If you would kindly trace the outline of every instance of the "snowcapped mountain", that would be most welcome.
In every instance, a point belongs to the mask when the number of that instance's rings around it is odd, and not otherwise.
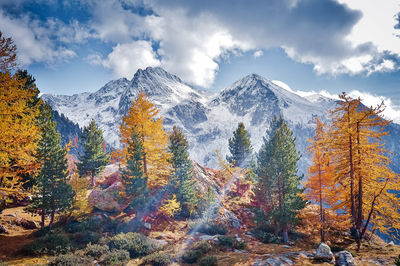
[[[116,147],[119,145],[119,126],[133,99],[143,90],[160,110],[163,117],[165,130],[170,130],[174,124],[182,129],[190,142],[190,153],[192,158],[206,166],[215,167],[217,163],[216,149],[224,156],[228,153],[228,140],[239,122],[243,122],[250,133],[254,151],[258,151],[262,143],[263,138],[271,120],[275,115],[284,117],[293,131],[296,138],[297,149],[303,154],[299,166],[304,174],[310,158],[306,153],[307,139],[311,137],[315,126],[314,121],[315,116],[325,121],[329,110],[335,106],[334,100],[320,96],[316,96],[304,98],[277,85],[267,79],[255,74],[248,75],[217,94],[213,95],[198,91],[181,81],[179,77],[173,75],[158,67],[154,68],[149,67],[144,70],[139,69],[130,81],[124,78],[111,81],[96,92],[77,94],[71,96],[46,94],[42,96],[54,109],[63,114],[71,120],[83,127],[93,118],[103,131],[104,137],[109,144]]]

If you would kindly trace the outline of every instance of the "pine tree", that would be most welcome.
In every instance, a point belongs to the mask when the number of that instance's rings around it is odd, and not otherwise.
[[[133,128],[132,133],[131,139],[128,143],[127,152],[127,163],[126,167],[122,171],[122,179],[125,186],[127,196],[133,198],[126,211],[129,211],[134,209],[139,208],[144,204],[145,200],[148,195],[147,184],[147,177],[144,176],[143,171],[143,160],[144,158],[142,141],[137,129]]]
[[[297,214],[304,206],[306,202],[298,195],[302,192],[299,187],[301,177],[297,175],[297,163],[300,158],[295,146],[295,140],[292,136],[292,133],[285,122],[282,117],[278,119],[274,118],[271,124],[269,132],[267,132],[268,138],[264,138],[264,142],[258,155],[256,172],[258,177],[258,183],[256,191],[257,199],[261,200],[267,213],[275,229],[275,233],[278,234],[279,230],[282,230],[283,241],[288,243],[288,231],[289,227],[297,222]]]
[[[192,164],[189,157],[188,150],[189,146],[187,141],[184,135],[181,130],[174,126],[169,138],[170,140],[169,147],[169,151],[172,155],[170,161],[172,165],[173,171],[173,177],[171,181],[181,207],[181,215],[185,216],[192,215],[199,203],[199,199],[197,196],[197,192],[195,186],[196,182],[193,178],[192,168]]]
[[[78,170],[80,175],[86,175],[90,174],[91,178],[91,186],[93,187],[95,184],[95,176],[103,170],[105,166],[109,163],[110,159],[108,155],[104,151],[104,139],[101,131],[96,125],[93,119],[88,126],[84,127],[81,142],[83,149],[84,154],[79,157],[80,163],[77,164]]]
[[[133,129],[136,129],[142,141],[143,149],[143,173],[148,182],[147,186],[151,189],[157,187],[167,185],[171,170],[168,163],[170,156],[168,152],[168,136],[163,127],[163,122],[162,118],[158,116],[159,111],[148,99],[145,93],[141,92],[133,102],[126,116],[123,117],[123,121],[120,128],[121,138],[121,142],[123,146],[122,154],[127,158],[127,151],[128,143],[131,138]]]
[[[40,171],[37,177],[37,186],[32,203],[29,207],[29,210],[35,211],[40,210],[41,214],[41,227],[44,228],[45,219],[46,215],[50,215],[50,220],[49,227],[53,224],[54,218],[56,213],[61,213],[71,208],[75,194],[71,186],[67,182],[68,171],[67,152],[66,150],[61,148],[61,139],[60,135],[56,130],[56,122],[52,121],[51,109],[49,105],[46,104],[41,107],[41,113],[39,118],[41,133],[41,138],[39,142],[37,158],[41,165],[40,167]]]
[[[233,137],[229,139],[229,150],[231,154],[230,156],[227,156],[227,161],[230,163],[234,163],[234,165],[244,168],[249,166],[251,162],[252,150],[250,139],[247,131],[244,125],[241,121],[237,128],[233,133]]]

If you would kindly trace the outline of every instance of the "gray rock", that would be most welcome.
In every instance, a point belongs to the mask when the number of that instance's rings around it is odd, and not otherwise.
[[[149,223],[144,223],[144,227],[149,230],[151,229],[151,224]]]
[[[0,233],[3,234],[8,234],[8,232],[6,228],[2,225],[0,225]]]
[[[35,221],[28,220],[23,218],[18,218],[16,221],[16,225],[23,227],[25,229],[31,230],[36,229],[40,228],[39,227]]]
[[[207,235],[203,235],[198,238],[203,241],[204,240],[208,241],[209,240],[213,240],[214,238],[214,236]]]
[[[162,248],[168,245],[168,242],[164,240],[160,240],[155,239],[151,240],[154,241],[159,248]]]
[[[347,251],[341,251],[337,253],[336,254],[337,261],[336,265],[341,266],[355,266],[357,265],[351,253]]]
[[[330,248],[327,244],[323,243],[321,243],[317,249],[315,254],[314,259],[333,263],[335,262],[335,258]]]

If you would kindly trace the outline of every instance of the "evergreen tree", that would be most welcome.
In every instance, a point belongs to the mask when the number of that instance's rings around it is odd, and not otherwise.
[[[172,154],[172,158],[170,159],[173,169],[173,173],[172,184],[175,189],[176,194],[181,207],[181,216],[188,216],[194,212],[199,200],[197,196],[197,192],[195,186],[195,182],[196,182],[193,178],[192,168],[192,164],[189,157],[188,150],[189,146],[187,141],[184,135],[181,130],[174,126],[169,138],[170,142],[169,145],[169,152]]]
[[[229,150],[232,156],[227,156],[227,161],[230,163],[234,163],[234,166],[244,167],[248,167],[251,162],[252,149],[250,139],[247,131],[244,125],[241,121],[237,128],[233,133],[233,137],[229,139]]]
[[[34,211],[41,210],[41,226],[43,229],[46,215],[50,215],[50,221],[49,226],[53,225],[55,214],[63,212],[69,209],[72,205],[75,194],[71,186],[66,182],[67,180],[68,172],[67,151],[61,147],[60,142],[61,138],[59,133],[56,130],[56,122],[52,121],[51,109],[48,104],[42,105],[39,120],[41,134],[41,138],[38,145],[37,158],[41,165],[39,173],[37,177],[37,190],[34,194],[33,201],[28,210]]]
[[[257,198],[261,201],[259,205],[263,206],[264,214],[267,215],[275,230],[275,235],[281,230],[284,243],[288,242],[288,228],[297,221],[297,213],[304,207],[305,203],[303,199],[298,195],[303,191],[299,188],[301,178],[297,174],[297,163],[300,158],[295,146],[295,141],[290,130],[281,116],[279,119],[274,118],[271,124],[269,132],[267,132],[268,138],[264,138],[264,143],[261,148],[257,158],[257,167],[256,171],[258,178],[258,182],[256,190]]]
[[[132,202],[125,211],[129,211],[143,205],[144,202],[148,194],[147,183],[147,177],[144,176],[143,169],[143,161],[144,157],[143,148],[143,144],[140,136],[138,131],[133,127],[131,138],[128,143],[127,150],[127,163],[126,167],[122,171],[122,179],[126,189],[126,195],[132,198]]]
[[[83,155],[79,157],[80,163],[77,164],[78,170],[80,175],[85,175],[90,174],[91,178],[91,186],[93,187],[95,183],[95,175],[101,172],[104,168],[109,162],[110,158],[104,151],[104,146],[103,148],[104,140],[101,130],[96,125],[93,119],[88,126],[84,127],[81,143],[83,150]]]

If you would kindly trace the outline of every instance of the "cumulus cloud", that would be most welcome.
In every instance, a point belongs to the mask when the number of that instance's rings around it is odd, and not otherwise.
[[[400,38],[395,37],[399,30],[399,21],[397,0],[378,1],[340,0],[253,0],[249,2],[240,0],[219,1],[209,0],[198,1],[194,0],[107,0],[103,1],[80,0],[90,14],[83,24],[74,19],[67,25],[55,19],[49,19],[44,23],[40,23],[25,15],[15,19],[0,12],[0,24],[12,34],[22,51],[21,57],[25,64],[75,56],[74,50],[69,44],[80,43],[92,38],[100,41],[113,48],[109,54],[93,54],[87,57],[88,61],[111,68],[117,76],[126,75],[129,79],[141,64],[159,65],[194,85],[208,87],[212,85],[218,72],[220,63],[231,56],[240,55],[251,50],[255,58],[261,56],[264,50],[278,47],[283,49],[290,58],[298,62],[312,64],[317,73],[339,74],[344,73],[354,74],[393,71],[400,68]]]
[[[153,50],[150,42],[144,41],[137,41],[135,42],[125,43],[116,45],[106,59],[102,59],[100,55],[94,54],[95,55],[90,55],[87,59],[90,63],[98,65],[102,65],[113,70],[115,76],[119,78],[120,77],[126,77],[131,78],[138,68],[145,68],[149,66],[159,66],[160,62],[157,58],[156,54]]]
[[[1,29],[5,36],[12,37],[17,47],[18,53],[18,60],[21,65],[26,66],[36,62],[54,63],[60,61],[66,60],[76,56],[76,52],[65,44],[82,42],[88,38],[90,34],[86,28],[76,21],[72,21],[69,26],[56,19],[49,19],[44,22],[34,19],[27,15],[17,17],[13,17],[0,10],[0,21]]]

